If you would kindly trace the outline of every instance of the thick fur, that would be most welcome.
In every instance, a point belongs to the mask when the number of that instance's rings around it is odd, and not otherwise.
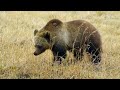
[[[36,52],[35,55],[38,55],[46,50],[46,49],[51,48],[52,52],[53,50],[53,54],[55,57],[59,57],[57,58],[59,61],[60,57],[65,58],[66,56],[66,51],[68,50],[73,52],[76,59],[81,59],[83,55],[83,51],[84,51],[88,52],[91,56],[92,58],[92,62],[96,64],[98,64],[101,60],[101,54],[102,48],[101,37],[99,33],[95,27],[90,23],[86,21],[82,20],[76,20],[67,22],[63,22],[57,19],[52,19],[40,30],[39,31],[35,30],[34,33],[35,37],[37,37],[37,39],[36,38],[35,43],[36,41],[35,46],[39,41],[41,48],[43,48],[45,49],[41,52],[37,54]],[[41,50],[40,48],[37,48],[38,51]],[[40,40],[38,40],[38,39],[39,38],[43,38]],[[44,39],[43,42],[42,39],[43,39]]]

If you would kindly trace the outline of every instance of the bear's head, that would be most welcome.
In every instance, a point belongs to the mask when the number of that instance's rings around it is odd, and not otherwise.
[[[34,35],[35,39],[34,37],[35,45],[35,47],[36,49],[34,53],[35,56],[40,54],[44,52],[46,49],[49,49],[53,46],[51,45],[52,39],[56,36],[56,32],[57,34],[61,28],[63,23],[61,23],[63,22],[57,19],[53,19],[49,21],[40,31],[36,30],[34,31]]]
[[[37,30],[34,31],[34,35],[35,49],[36,47],[34,54],[36,56],[42,53],[47,49],[49,49],[51,45],[50,44],[50,33],[46,31],[47,32],[43,31],[45,32],[40,32]]]

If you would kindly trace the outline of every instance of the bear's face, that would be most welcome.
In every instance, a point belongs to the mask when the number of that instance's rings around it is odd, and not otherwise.
[[[50,33],[48,32],[38,32],[38,30],[35,30],[34,33],[35,39],[34,37],[35,45],[35,49],[36,47],[34,54],[36,56],[44,52],[45,50],[50,48]]]

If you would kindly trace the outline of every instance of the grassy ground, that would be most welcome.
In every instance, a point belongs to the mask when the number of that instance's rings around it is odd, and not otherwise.
[[[3,12],[0,12],[0,60],[0,78],[3,79],[3,78],[7,79],[11,78],[16,79],[20,78],[51,79],[74,79],[72,78],[79,79],[97,79],[116,78],[120,78],[120,48],[120,12],[90,12],[85,11],[83,12],[62,12],[23,12],[19,11],[17,12],[13,11],[5,12],[1,11]],[[34,38],[33,33],[35,29],[40,29],[50,20],[54,18],[57,18],[63,21],[68,21],[78,19],[83,19],[88,21],[92,23],[99,31],[102,37],[103,48],[102,61],[100,65],[99,66],[95,66],[90,62],[89,57],[85,54],[84,60],[75,64],[57,65],[51,66],[53,57],[50,50],[48,50],[44,53],[36,57],[33,54],[34,50],[34,46],[33,39]],[[69,58],[72,58],[71,53]]]

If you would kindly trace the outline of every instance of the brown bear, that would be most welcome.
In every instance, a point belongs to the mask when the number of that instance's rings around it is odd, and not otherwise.
[[[75,20],[67,22],[63,22],[58,19],[52,19],[40,30],[39,31],[37,30],[34,31],[35,40],[35,44],[36,50],[34,53],[35,56],[40,54],[44,52],[47,49],[51,49],[53,53],[54,57],[54,61],[57,60],[63,60],[60,58],[66,58],[66,52],[67,50],[73,52],[74,56],[77,59],[75,60],[81,59],[83,55],[83,51],[84,51],[88,52],[91,56],[92,57],[91,60],[94,64],[98,64],[101,60],[102,45],[101,41],[101,37],[99,33],[95,27],[90,23],[84,20]]]

